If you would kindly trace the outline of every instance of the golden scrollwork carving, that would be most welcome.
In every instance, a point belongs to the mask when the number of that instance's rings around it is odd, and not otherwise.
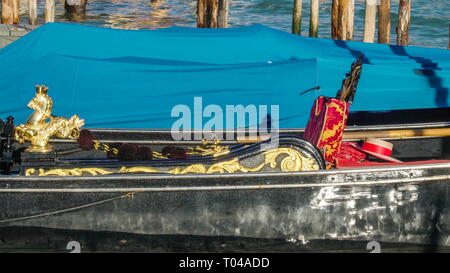
[[[195,164],[185,167],[178,167],[168,170],[163,170],[145,166],[126,167],[122,167],[118,169],[86,168],[62,169],[53,169],[45,171],[39,168],[38,176],[47,176],[51,175],[62,176],[80,176],[86,173],[92,175],[118,174],[133,173],[166,173],[180,175],[190,173],[206,174],[219,173],[239,173],[258,172],[262,170],[267,166],[273,169],[279,167],[282,172],[308,171],[319,170],[319,166],[315,159],[293,148],[279,148],[263,152],[264,161],[255,167],[248,167],[243,165],[237,157],[233,159],[216,163],[209,166],[202,164]],[[25,176],[35,175],[35,169],[26,169]],[[279,158],[282,154],[285,157]],[[281,160],[279,164],[277,160]]]
[[[53,175],[58,176],[80,176],[86,173],[92,175],[101,175],[112,174],[115,172],[106,169],[100,168],[84,168],[62,169],[55,169],[45,170],[41,168],[41,169],[38,170],[38,176],[49,176]],[[27,169],[25,173],[26,176],[30,176],[35,174],[35,169]]]
[[[177,167],[167,172],[173,174],[178,174],[197,173],[206,173],[207,170],[205,165],[201,164],[194,164],[185,168]]]
[[[28,118],[25,124],[17,126],[15,130],[15,139],[22,144],[27,141],[31,142],[31,146],[25,151],[30,152],[48,152],[54,150],[49,144],[50,137],[55,136],[61,138],[77,139],[80,133],[79,129],[84,125],[84,120],[75,115],[70,118],[58,117],[51,115],[53,103],[53,101],[47,93],[48,89],[46,86],[36,86],[36,93],[34,98],[28,103],[28,107],[34,110],[34,111]]]

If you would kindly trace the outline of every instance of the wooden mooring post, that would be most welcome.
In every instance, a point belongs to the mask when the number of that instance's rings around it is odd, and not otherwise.
[[[332,0],[331,19],[331,31],[333,39],[344,40],[353,40],[354,20],[354,10],[355,0]]]
[[[228,13],[229,5],[228,0],[197,0],[197,27],[202,28],[222,28],[227,27],[228,23]]]
[[[4,24],[18,24],[19,22],[20,8],[20,1],[18,0],[2,0],[2,4],[1,21]]]
[[[319,17],[319,0],[311,0],[310,7],[310,21],[309,36],[312,37],[318,37],[318,33]]]
[[[348,10],[347,15],[346,38],[348,40],[353,40],[354,21],[354,9],[355,1],[353,0],[348,0],[347,6]]]
[[[37,0],[28,0],[28,18],[29,24],[34,25],[36,24],[37,16]]]
[[[332,0],[331,23],[331,29],[332,39],[338,39],[339,21],[339,8],[340,6],[339,1],[341,0]]]
[[[55,0],[46,0],[45,7],[45,23],[52,22],[54,22],[55,16]]]
[[[378,42],[380,43],[389,44],[390,42],[391,19],[390,12],[390,0],[380,0],[380,4],[378,8]]]
[[[337,36],[339,40],[347,40],[348,15],[349,7],[348,8],[349,2],[351,0],[339,0],[339,16],[338,27]]]
[[[65,4],[64,6],[67,13],[83,13],[86,11],[86,7],[88,0],[65,0]]]
[[[229,0],[219,0],[218,17],[218,27],[221,28],[227,28],[228,26],[228,22],[229,4]]]
[[[363,41],[367,43],[372,43],[374,42],[376,27],[376,18],[377,10],[376,1],[374,0],[365,0],[365,15],[364,32]]]
[[[292,29],[292,33],[299,35],[301,35],[301,29],[302,11],[302,0],[294,0],[293,16]]]
[[[399,4],[398,19],[398,25],[396,29],[397,35],[397,45],[407,46],[409,42],[409,32],[410,18],[411,4],[411,0],[400,0]]]

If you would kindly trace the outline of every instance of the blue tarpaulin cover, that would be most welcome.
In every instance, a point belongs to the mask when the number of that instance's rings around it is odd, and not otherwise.
[[[39,28],[15,42],[0,50],[0,88],[1,96],[0,113],[4,118],[8,115],[14,115],[16,123],[23,123],[32,110],[25,106],[35,94],[34,85],[39,84],[47,85],[54,102],[53,115],[69,117],[76,113],[86,120],[86,127],[97,128],[143,128],[170,129],[178,117],[170,117],[173,107],[180,104],[190,106],[194,115],[194,99],[201,96],[203,109],[209,105],[219,105],[225,113],[226,105],[268,105],[279,105],[279,128],[300,128],[305,127],[313,101],[318,95],[335,96],[352,62],[361,54],[365,55],[363,72],[351,111],[375,111],[426,108],[448,107],[450,82],[450,51],[446,50],[340,41],[326,39],[302,37],[258,25],[238,28],[220,29],[204,29],[177,27],[154,30],[119,30],[64,23],[50,23]],[[322,88],[303,95],[299,93],[317,86]],[[205,117],[204,124],[211,118]]]

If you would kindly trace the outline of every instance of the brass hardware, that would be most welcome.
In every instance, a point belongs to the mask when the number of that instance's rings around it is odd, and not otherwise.
[[[35,111],[29,116],[25,124],[17,126],[15,130],[15,138],[21,145],[27,141],[31,142],[31,146],[27,148],[26,152],[40,152],[44,153],[52,151],[53,147],[49,143],[50,137],[55,136],[61,138],[77,139],[79,137],[80,129],[84,124],[84,120],[79,118],[78,115],[73,115],[70,119],[62,117],[53,116],[51,113],[52,111],[53,101],[47,93],[48,89],[46,86],[40,86],[36,85],[36,96],[29,102],[27,106]]]
[[[47,176],[51,175],[62,176],[80,176],[84,173],[95,175],[115,174],[134,173],[166,173],[180,175],[178,174],[197,173],[201,174],[222,173],[234,173],[239,172],[243,173],[260,171],[267,166],[273,169],[278,167],[277,158],[281,155],[285,155],[279,165],[282,172],[307,171],[320,170],[319,165],[315,159],[293,148],[278,148],[264,152],[264,161],[255,167],[247,167],[242,165],[238,158],[213,164],[209,166],[202,164],[194,164],[187,167],[176,167],[170,170],[161,170],[151,167],[142,166],[130,167],[122,167],[115,170],[111,170],[100,168],[85,168],[63,169],[55,169],[47,170],[39,169],[38,176]],[[35,175],[36,169],[26,169],[25,176]]]

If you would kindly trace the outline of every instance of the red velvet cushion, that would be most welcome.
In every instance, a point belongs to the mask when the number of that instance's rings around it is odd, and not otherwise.
[[[341,145],[343,133],[345,128],[348,115],[348,103],[344,101],[332,98],[320,96],[320,97],[316,99],[311,111],[309,120],[303,137],[309,141],[322,151],[325,160],[330,164],[334,164]]]

